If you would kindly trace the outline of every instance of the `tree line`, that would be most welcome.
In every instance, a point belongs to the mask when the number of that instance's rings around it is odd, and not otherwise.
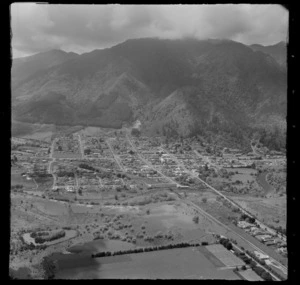
[[[281,275],[277,272],[271,267],[265,263],[265,261],[260,259],[253,253],[247,250],[246,249],[246,253],[250,256],[261,265],[268,269],[269,271],[281,280],[282,280],[282,281],[286,279],[286,278]]]
[[[265,261],[260,259],[257,257],[251,252],[246,250],[246,252],[251,258],[245,255],[245,253],[236,249],[234,249],[234,254],[242,260],[248,265],[249,265],[254,272],[263,279],[267,281],[272,281],[273,279],[270,273],[266,271],[265,268],[274,273],[275,271],[270,268],[270,267],[266,265]],[[233,247],[231,243],[228,239],[222,237],[219,241],[223,246],[229,250],[231,250]],[[279,277],[279,273],[275,274],[278,277],[282,280],[284,280],[282,276]],[[242,269],[246,269],[245,265],[244,267],[243,265]],[[262,266],[257,265],[260,264]],[[266,267],[264,268],[262,267],[261,266]]]
[[[49,242],[66,236],[64,235],[66,234],[64,230],[61,230],[55,233],[51,234],[48,232],[34,232],[29,235],[33,238],[34,238],[35,242],[36,243],[40,244],[45,242]]]
[[[203,246],[208,245],[208,242],[194,243],[184,242],[180,242],[182,243],[163,245],[155,246],[138,248],[123,250],[111,252],[112,251],[101,252],[94,254],[91,255],[92,257],[93,258],[109,256],[113,256],[120,255],[135,253],[140,253],[154,251],[164,250],[178,248],[192,247]]]

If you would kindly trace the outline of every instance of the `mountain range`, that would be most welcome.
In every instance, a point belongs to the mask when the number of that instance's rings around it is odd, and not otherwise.
[[[143,133],[188,136],[209,131],[216,133],[224,132],[241,139],[258,132],[266,142],[270,142],[276,148],[284,148],[287,110],[287,86],[286,45],[282,42],[272,46],[253,45],[249,46],[229,40],[197,40],[193,39],[175,40],[145,38],[128,40],[110,48],[94,51],[80,55],[59,50],[53,50],[24,58],[14,59],[12,63],[12,114],[14,119],[26,122],[52,123],[59,125],[86,125],[119,128],[125,123],[130,123],[138,119],[142,124]]]

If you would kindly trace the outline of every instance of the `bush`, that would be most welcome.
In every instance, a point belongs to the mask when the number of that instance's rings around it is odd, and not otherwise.
[[[250,267],[255,268],[257,264],[255,261],[251,260],[250,261],[249,265],[250,263]]]
[[[261,275],[265,272],[263,268],[255,266],[252,267],[252,268],[255,273],[260,276],[263,276]]]
[[[229,241],[226,246],[227,250],[231,250],[233,247],[231,243]]]
[[[51,235],[50,233],[46,232],[40,232],[36,233],[35,242],[36,243],[42,243],[52,241],[56,239],[57,239],[61,238],[65,236],[65,231],[63,230],[60,231],[55,233]]]
[[[264,279],[266,281],[272,281],[273,279],[271,275],[267,272],[263,271],[265,272],[262,272],[261,276],[263,280]]]
[[[199,216],[194,216],[193,218],[193,222],[197,224],[199,223]]]

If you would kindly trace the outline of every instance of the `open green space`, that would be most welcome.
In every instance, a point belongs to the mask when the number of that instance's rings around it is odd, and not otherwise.
[[[104,278],[133,279],[206,279],[239,280],[240,278],[230,269],[220,270],[212,263],[196,248],[184,248],[182,249],[176,249],[119,256],[97,258],[92,260],[88,259],[87,256],[72,256],[68,255],[57,260],[58,268],[55,278],[60,279],[100,279]],[[71,260],[76,260],[75,266],[70,266]],[[82,265],[80,265],[80,258],[82,258]]]

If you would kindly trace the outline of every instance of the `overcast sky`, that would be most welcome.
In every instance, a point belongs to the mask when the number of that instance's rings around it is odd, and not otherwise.
[[[247,44],[259,43],[265,45],[270,45],[282,41],[287,41],[288,25],[288,12],[284,7],[277,5],[162,5],[57,5],[26,3],[16,3],[11,5],[12,48],[14,57],[21,57],[53,49],[59,49],[81,53],[112,46],[131,38],[151,37],[172,38],[194,37],[199,39],[214,38],[223,38],[235,40]]]

